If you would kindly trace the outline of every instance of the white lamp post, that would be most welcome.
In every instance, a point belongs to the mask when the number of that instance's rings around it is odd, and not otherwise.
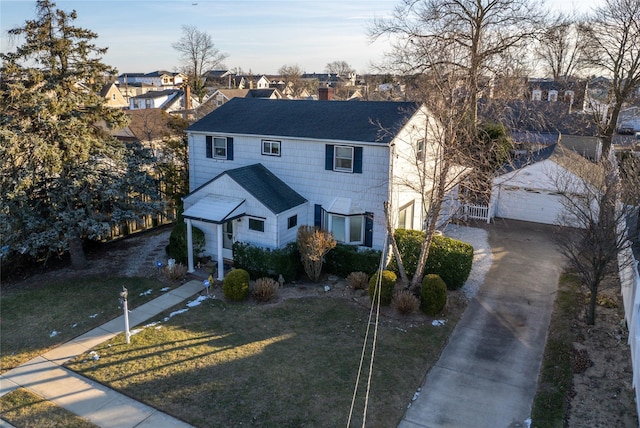
[[[130,342],[130,335],[131,337],[129,326],[128,308],[128,304],[127,299],[128,293],[127,289],[123,286],[121,291],[120,294],[120,300],[123,305],[124,311],[125,328],[126,342],[128,345]]]

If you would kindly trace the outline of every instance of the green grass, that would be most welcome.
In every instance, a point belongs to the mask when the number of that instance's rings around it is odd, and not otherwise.
[[[276,304],[260,305],[249,302],[234,304],[211,299],[165,321],[162,316],[155,318],[161,323],[147,327],[133,336],[130,345],[126,345],[123,334],[94,349],[100,357],[96,361],[85,354],[69,364],[69,368],[197,426],[322,427],[345,426],[348,418],[369,311],[349,300],[315,297],[289,300]],[[409,328],[403,323],[387,319],[379,326],[367,416],[367,427],[397,426],[417,387],[421,385],[427,371],[437,359],[455,322],[439,328],[426,324]],[[352,426],[361,426],[368,371],[364,371],[359,387]]]
[[[0,413],[3,419],[15,426],[24,428],[31,427],[66,428],[91,428],[96,427],[95,425],[29,392],[24,389],[17,389],[3,396],[0,402]]]
[[[564,424],[568,401],[572,386],[573,373],[571,361],[573,336],[571,328],[581,307],[579,288],[579,280],[574,276],[566,274],[561,277],[558,287],[558,291],[550,324],[537,390],[532,409],[532,426],[550,428],[555,427],[562,428]]]
[[[129,291],[129,305],[132,309],[159,295],[159,289],[165,286],[153,280],[137,278],[89,278],[51,284],[37,284],[1,290],[0,303],[0,371],[7,371],[29,360],[122,314],[122,309],[119,303],[119,293],[124,285]],[[149,289],[154,291],[149,295],[139,295]]]

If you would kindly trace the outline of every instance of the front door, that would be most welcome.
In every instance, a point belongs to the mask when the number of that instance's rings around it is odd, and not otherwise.
[[[223,224],[223,257],[226,259],[232,260],[232,245],[234,241],[234,233],[233,220]]]

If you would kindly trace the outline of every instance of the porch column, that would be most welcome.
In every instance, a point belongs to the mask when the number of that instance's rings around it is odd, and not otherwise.
[[[216,224],[217,244],[217,259],[218,275],[217,280],[224,280],[224,269],[223,246],[223,224]]]
[[[187,240],[188,260],[188,272],[191,273],[195,272],[194,265],[193,247],[192,230],[192,224],[191,219],[186,219]]]

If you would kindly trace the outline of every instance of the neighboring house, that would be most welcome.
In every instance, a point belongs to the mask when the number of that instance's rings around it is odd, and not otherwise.
[[[123,85],[135,83],[140,83],[152,86],[158,89],[171,89],[178,88],[182,86],[186,78],[184,74],[177,72],[160,71],[162,70],[149,73],[124,73],[118,76],[118,82]]]
[[[218,279],[223,278],[223,260],[232,258],[231,245],[235,240],[270,248],[278,248],[296,239],[298,225],[314,225],[330,231],[339,242],[382,250],[386,244],[384,202],[389,201],[391,215],[402,228],[421,229],[424,220],[420,194],[406,186],[407,180],[417,182],[416,164],[432,169],[433,160],[426,155],[420,163],[415,158],[422,153],[429,153],[431,134],[426,133],[427,121],[434,125],[423,105],[406,102],[355,102],[234,98],[188,128],[191,193],[184,197],[184,217],[188,225],[189,255],[189,272],[194,269],[190,229],[196,226],[205,232],[206,244],[205,253],[218,261]]]
[[[561,193],[569,192],[579,198],[584,188],[582,183],[590,178],[581,176],[585,171],[589,171],[592,177],[597,165],[565,146],[562,138],[560,143],[553,144],[535,153],[530,157],[521,159],[514,165],[509,166],[505,171],[493,179],[491,198],[489,206],[490,217],[496,217],[548,224],[556,224],[577,223],[569,218],[563,202],[564,197]]]
[[[150,91],[138,96],[129,98],[129,110],[150,109],[161,109],[168,113],[176,113],[188,110],[193,107],[198,107],[198,101],[189,95],[189,91],[185,91],[173,89],[158,91]]]
[[[240,98],[254,98],[277,99],[281,99],[282,96],[278,90],[274,88],[268,88],[266,89],[219,89],[214,92],[211,97],[211,102],[215,104],[215,106],[219,107],[233,98],[239,97]]]
[[[129,106],[129,104],[115,84],[116,83],[110,83],[105,85],[101,91],[101,95],[107,100],[106,105],[110,107],[120,108],[124,108]]]

